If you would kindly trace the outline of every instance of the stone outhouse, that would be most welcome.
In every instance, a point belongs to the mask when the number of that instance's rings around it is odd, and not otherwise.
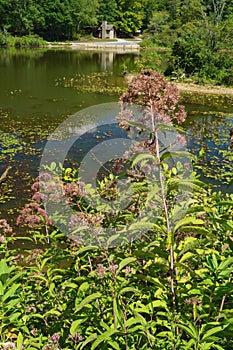
[[[99,33],[99,37],[103,39],[114,39],[116,36],[116,30],[113,24],[107,24],[107,21],[103,21],[99,28],[98,29]]]

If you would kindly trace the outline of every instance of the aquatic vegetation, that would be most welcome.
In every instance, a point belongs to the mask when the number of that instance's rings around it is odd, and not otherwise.
[[[190,116],[189,125],[187,128],[188,142],[188,149],[197,156],[195,168],[198,169],[200,174],[205,177],[207,182],[209,178],[211,184],[220,186],[220,185],[226,189],[228,184],[232,181],[232,173],[233,169],[232,158],[231,142],[229,133],[233,124],[231,114],[227,115],[222,113],[216,114],[204,112],[201,119],[195,116]],[[230,189],[228,189],[229,193]]]
[[[77,92],[98,93],[109,95],[119,95],[126,90],[126,86],[122,78],[117,81],[114,79],[111,72],[95,72],[88,75],[84,74],[78,73],[72,78],[67,78],[65,77],[57,79],[55,85],[58,86],[62,86],[68,88],[74,88]]]
[[[224,93],[220,94],[208,93],[198,92],[198,88],[197,86],[197,91],[194,92],[190,91],[182,91],[181,94],[181,102],[187,104],[185,103],[192,104],[197,104],[205,106],[208,106],[216,111],[221,111],[226,110],[226,112],[231,111],[232,111],[233,99],[233,95],[225,94]]]

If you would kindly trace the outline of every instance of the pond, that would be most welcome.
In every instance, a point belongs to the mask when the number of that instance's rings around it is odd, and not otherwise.
[[[7,179],[1,185],[0,203],[1,207],[0,211],[1,217],[13,217],[17,215],[17,210],[23,207],[31,192],[30,187],[38,173],[41,155],[47,137],[69,116],[87,107],[117,101],[119,94],[116,86],[126,86],[122,73],[126,66],[129,70],[133,69],[139,53],[86,51],[62,49],[42,49],[34,50],[0,49],[0,106],[1,110],[0,127],[0,176],[7,168]],[[197,105],[186,105],[188,113],[188,118],[185,125],[188,148],[200,157],[197,169],[201,177],[224,191],[232,192],[232,186],[228,186],[231,176],[231,169],[232,152],[229,148],[229,131],[233,126],[233,112],[226,113],[220,108],[216,111]],[[120,130],[114,130],[117,136]]]

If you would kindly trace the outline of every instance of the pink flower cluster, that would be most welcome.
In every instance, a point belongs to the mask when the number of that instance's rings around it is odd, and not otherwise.
[[[17,224],[21,224],[24,223],[28,225],[28,226],[32,228],[36,226],[38,224],[46,223],[50,225],[53,224],[51,220],[48,216],[46,212],[43,208],[41,208],[39,204],[35,202],[34,202],[27,204],[17,219]]]
[[[12,229],[5,219],[0,219],[0,232],[2,231],[3,234],[8,234],[12,233]]]
[[[151,120],[151,114],[152,112],[158,121],[159,122],[166,123],[170,122],[174,119],[176,119],[178,123],[182,123],[186,118],[186,114],[183,106],[178,104],[180,95],[177,86],[173,83],[169,83],[161,74],[150,69],[140,71],[142,72],[134,77],[131,82],[128,91],[121,96],[120,101],[122,104],[123,112],[119,113],[118,119],[121,124],[125,121],[134,121],[133,116],[123,107],[133,103],[144,106],[145,108],[142,119],[137,121],[149,126],[148,124]]]

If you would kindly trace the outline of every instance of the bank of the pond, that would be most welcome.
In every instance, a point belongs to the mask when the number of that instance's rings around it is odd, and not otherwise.
[[[119,51],[131,50],[135,51],[140,49],[139,42],[140,44],[140,39],[134,40],[119,39],[115,39],[113,40],[102,41],[100,40],[87,41],[73,42],[48,42],[48,48],[69,48],[75,50],[121,50]]]
[[[177,86],[181,94],[181,102],[184,103],[195,104],[199,104],[207,106],[214,107],[218,110],[219,109],[223,110],[233,108],[233,88],[228,87],[220,86],[200,85],[192,83],[176,83]]]
[[[222,95],[226,95],[233,96],[233,88],[221,86],[201,85],[196,84],[192,83],[176,83],[178,87],[181,92],[191,92],[207,94]]]

